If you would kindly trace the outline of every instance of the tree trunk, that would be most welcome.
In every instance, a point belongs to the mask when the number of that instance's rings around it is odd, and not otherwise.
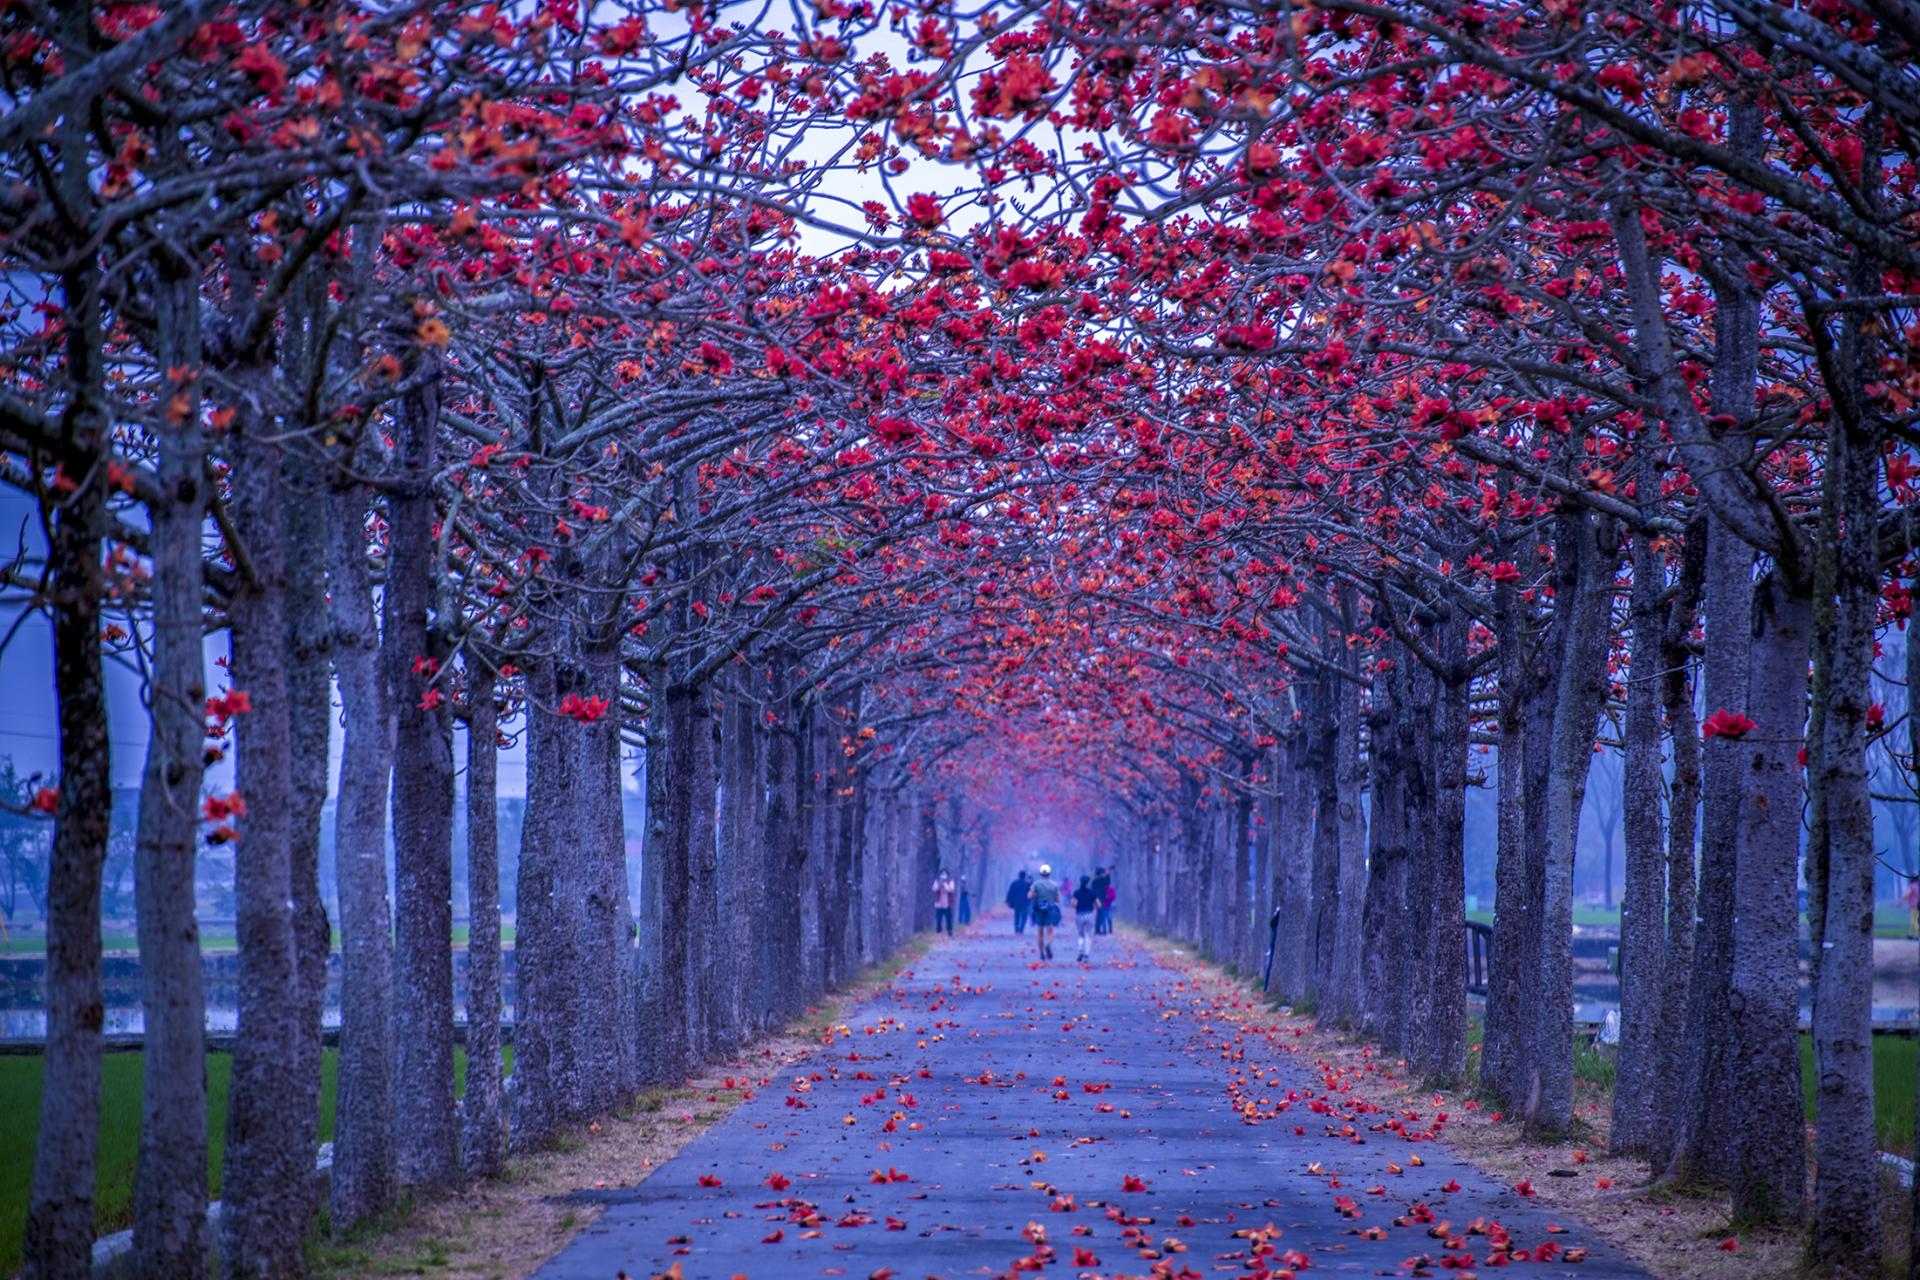
[[[66,475],[76,486],[51,512],[43,505],[47,539],[60,778],[47,880],[46,1036],[43,1092],[23,1244],[24,1275],[48,1280],[90,1277],[102,1043],[101,881],[110,833],[111,787],[108,711],[101,661],[101,546],[107,525],[103,475]],[[60,330],[71,397],[63,412],[64,440],[92,458],[107,445],[105,333],[96,248],[75,245],[60,282]],[[59,186],[72,218],[83,217],[96,201],[88,176],[93,165],[86,103],[58,134]],[[69,5],[61,19],[62,43],[76,60],[90,56],[95,44],[91,9]]]
[[[321,822],[329,788],[332,715],[330,677],[331,630],[327,610],[325,473],[328,459],[319,453],[303,400],[287,420],[299,429],[282,457],[283,526],[287,549],[287,674],[290,703],[290,847],[294,935],[300,1027],[297,1058],[286,1065],[299,1083],[298,1122],[303,1145],[318,1150],[325,994],[332,938],[319,880]],[[283,312],[279,342],[282,383],[293,388],[318,385],[316,366],[324,360],[321,333],[328,305],[323,272],[310,266],[297,277]]]
[[[679,938],[666,927],[669,895],[673,893],[671,877],[679,863],[676,840],[673,762],[671,754],[676,706],[669,701],[668,681],[664,667],[656,664],[646,672],[650,698],[645,749],[646,826],[642,859],[638,946],[636,954],[638,1005],[643,1036],[639,1045],[642,1080],[655,1085],[679,1079],[685,1068],[679,1057],[680,1038],[669,1022],[669,988],[682,968],[670,972],[668,950]],[[519,969],[519,989],[524,995],[526,978],[524,968]],[[525,904],[522,898],[522,929],[525,925]],[[524,966],[524,953],[516,959]]]
[[[1325,1011],[1331,1002],[1339,939],[1340,843],[1336,727],[1334,721],[1336,689],[1325,685],[1312,691],[1314,713],[1307,727],[1312,813],[1310,844],[1311,921],[1309,927],[1306,985],[1317,1011]]]
[[[1464,1080],[1466,1069],[1467,998],[1464,841],[1468,755],[1471,748],[1470,682],[1467,677],[1467,622],[1457,611],[1444,622],[1440,639],[1441,655],[1451,669],[1439,684],[1433,743],[1434,763],[1432,838],[1434,849],[1431,878],[1424,888],[1424,904],[1429,912],[1427,965],[1430,975],[1430,1016],[1423,1033],[1425,1073],[1437,1087],[1454,1088]]]
[[[316,1153],[302,1127],[302,1083],[289,1067],[299,1061],[305,1030],[293,909],[292,858],[292,732],[286,648],[287,580],[281,450],[270,438],[278,424],[247,418],[233,443],[233,518],[252,572],[241,580],[230,605],[233,688],[247,694],[252,708],[236,717],[237,784],[247,806],[236,844],[235,881],[239,974],[238,1010],[223,1179],[222,1256],[228,1274],[238,1280],[271,1280],[305,1273],[303,1254]]]
[[[1760,727],[1743,744],[1749,763],[1741,770],[1740,823],[1734,895],[1735,928],[1730,987],[1736,1041],[1732,1087],[1743,1108],[1735,1133],[1734,1214],[1741,1221],[1799,1221],[1803,1215],[1806,1167],[1798,1034],[1798,878],[1802,773],[1799,757],[1804,738],[1811,601],[1768,574],[1755,591],[1748,713]],[[1870,992],[1870,970],[1861,977]],[[1870,651],[1872,622],[1866,623]]]
[[[1554,629],[1560,636],[1552,715],[1550,772],[1545,797],[1545,860],[1539,924],[1539,988],[1533,1007],[1530,1084],[1524,1112],[1530,1129],[1539,1134],[1563,1134],[1573,1119],[1573,1000],[1571,960],[1572,884],[1580,815],[1598,720],[1607,696],[1606,652],[1614,558],[1596,516],[1563,516],[1562,534],[1556,541],[1557,584]]]
[[[469,908],[467,959],[467,1070],[463,1103],[462,1173],[469,1179],[493,1178],[503,1169],[508,1145],[501,1062],[501,919],[499,893],[497,780],[498,725],[493,666],[470,651],[465,659],[467,711],[466,798]]]
[[[573,967],[577,990],[577,1022],[569,1029],[582,1070],[576,1118],[586,1120],[610,1113],[628,1100],[639,1086],[637,1028],[628,1021],[637,1001],[633,958],[634,924],[626,871],[619,720],[611,711],[599,719],[567,726],[577,762],[573,770],[574,820],[583,824],[584,846],[563,854],[569,897],[578,903],[578,932]],[[583,628],[576,687],[585,699],[604,699],[609,707],[619,706],[620,665],[617,641],[609,641],[604,620],[590,617]],[[594,581],[607,580],[599,565],[592,575]]]
[[[1830,607],[1830,624],[1820,627],[1816,651],[1821,729],[1815,756],[1817,785],[1825,804],[1824,841],[1809,848],[1810,913],[1822,907],[1823,928],[1817,930],[1813,1030],[1816,1083],[1815,1201],[1809,1254],[1837,1274],[1867,1274],[1879,1265],[1881,1254],[1881,1182],[1876,1130],[1872,1039],[1874,824],[1866,754],[1881,563],[1877,532],[1879,470],[1886,432],[1866,388],[1881,376],[1884,322],[1850,311],[1843,321],[1837,359],[1823,362],[1823,375],[1836,406],[1828,431],[1824,496],[1831,537],[1822,539],[1816,578]],[[1849,283],[1854,294],[1868,297],[1880,288],[1879,264],[1860,252]],[[1869,172],[1878,176],[1882,112],[1875,106],[1864,120]]]
[[[430,388],[403,404],[398,418],[402,475],[388,503],[391,527],[385,594],[385,655],[395,717],[392,811],[394,849],[396,997],[393,1006],[395,1061],[396,1178],[400,1187],[443,1191],[459,1184],[459,1134],[453,1086],[453,1001],[451,947],[451,831],[454,789],[451,725],[439,668],[448,653],[445,620],[436,616],[436,512],[432,486],[438,394]]]
[[[1651,1140],[1657,1094],[1660,1011],[1666,955],[1665,864],[1660,709],[1664,685],[1659,673],[1666,625],[1660,603],[1664,574],[1648,533],[1642,531],[1633,539],[1630,614],[1632,633],[1623,727],[1625,757],[1621,783],[1626,862],[1619,955],[1621,1002],[1621,1034],[1609,1146],[1615,1153],[1643,1153]],[[1657,484],[1651,440],[1641,438],[1636,483],[1644,496]]]
[[[1397,708],[1387,680],[1377,683],[1369,728],[1372,812],[1369,828],[1370,852],[1361,931],[1369,941],[1363,957],[1361,1028],[1366,1036],[1384,1040],[1397,1035],[1404,1021],[1407,1001],[1407,968],[1398,918],[1402,911],[1407,858],[1401,738],[1393,725]]]
[[[1657,1079],[1666,1083],[1657,1096],[1645,1145],[1654,1170],[1664,1169],[1672,1157],[1672,1096],[1678,1091],[1672,1082],[1683,1081],[1695,1050],[1685,1040],[1694,949],[1697,884],[1697,840],[1702,748],[1695,705],[1688,638],[1696,620],[1706,557],[1706,523],[1698,516],[1689,530],[1680,578],[1669,606],[1663,643],[1665,669],[1663,687],[1667,733],[1673,752],[1666,855],[1665,951],[1657,1039]]]
[[[1434,750],[1436,681],[1428,669],[1414,665],[1412,657],[1402,651],[1391,676],[1400,688],[1403,711],[1395,727],[1401,738],[1403,827],[1406,856],[1405,886],[1396,898],[1399,909],[1394,919],[1403,956],[1405,997],[1402,1016],[1389,1041],[1392,1050],[1410,1059],[1417,1070],[1424,1071],[1425,1030],[1432,1022],[1434,996],[1430,928],[1432,916],[1426,897],[1436,872],[1438,840],[1434,825]]]
[[[572,785],[579,762],[572,751],[571,722],[554,710],[560,700],[557,656],[527,663],[527,803],[523,821],[517,885],[515,1067],[510,1123],[512,1147],[530,1149],[548,1145],[575,1116],[580,1067],[572,1048],[579,992],[575,968],[579,904],[568,883],[566,861],[574,855],[574,828],[579,819]],[[662,969],[663,991],[668,976]]]
[[[700,807],[710,802],[711,792],[701,792],[695,779],[695,738],[706,728],[704,716],[696,718],[700,694],[677,684],[669,684],[663,692],[666,714],[667,803],[664,816],[665,836],[661,866],[662,910],[656,924],[661,936],[661,963],[655,1021],[666,1050],[658,1058],[669,1080],[679,1080],[691,1064],[693,1052],[689,1010],[694,1001],[691,896],[693,830]]]
[[[321,823],[329,787],[332,714],[330,679],[331,634],[327,608],[325,495],[313,461],[288,459],[284,471],[285,524],[288,549],[287,665],[290,706],[290,861],[299,1020],[298,1057],[286,1066],[299,1083],[298,1122],[302,1144],[317,1151],[319,1144],[324,1008],[333,934],[319,885]],[[308,1185],[317,1193],[317,1179]]]
[[[806,1000],[827,989],[831,967],[831,942],[835,935],[837,906],[832,900],[831,857],[835,778],[833,757],[826,724],[826,710],[816,701],[810,701],[799,743],[803,751],[796,770],[802,801],[800,831],[807,852],[803,877],[803,901],[812,904],[811,918],[804,922],[803,942]]]
[[[1511,587],[1496,588],[1498,623],[1499,692],[1497,778],[1497,840],[1493,934],[1490,955],[1480,1079],[1480,1090],[1511,1110],[1521,1095],[1526,1066],[1523,994],[1527,986],[1526,963],[1532,940],[1537,938],[1533,908],[1534,807],[1529,800],[1529,734],[1539,687],[1526,653],[1529,627],[1516,594]]]
[[[356,485],[337,489],[329,498],[328,546],[334,669],[342,707],[344,730],[335,823],[335,864],[342,939],[341,1033],[339,1050],[334,1162],[331,1174],[331,1223],[340,1232],[384,1211],[393,1201],[392,919],[388,895],[386,842],[388,790],[392,766],[393,723],[368,565],[367,490]]]
[[[197,379],[187,379],[175,392],[186,397],[187,411],[159,438],[156,480],[164,498],[151,512],[152,616],[151,728],[140,799],[135,878],[144,1024],[141,1132],[134,1186],[134,1270],[155,1280],[203,1280],[208,1271],[205,999],[194,881],[204,764],[206,691],[203,608],[204,444]],[[198,274],[169,274],[158,291],[163,367],[197,371],[200,363]]]
[[[762,762],[766,799],[764,838],[769,868],[757,895],[765,952],[763,1005],[771,1024],[777,1025],[796,1014],[801,1006],[803,906],[798,891],[803,883],[806,851],[797,814],[796,745],[803,730],[798,705],[792,694],[792,659],[785,652],[775,652],[771,664],[769,697],[775,721],[768,731]]]
[[[1269,747],[1262,755],[1262,770],[1256,778],[1256,805],[1253,816],[1252,925],[1249,953],[1253,974],[1265,980],[1265,964],[1271,935],[1268,923],[1274,909],[1278,818],[1275,799],[1276,771],[1282,767],[1280,753]],[[1135,842],[1132,847],[1145,851],[1145,842]]]
[[[1290,1001],[1305,1001],[1312,915],[1310,806],[1312,801],[1311,776],[1304,755],[1305,745],[1298,731],[1281,746],[1282,757],[1279,799],[1280,818],[1276,849],[1276,896],[1282,911],[1282,924],[1276,943],[1276,984],[1281,994]],[[1173,891],[1180,892],[1177,880]]]
[[[717,939],[720,895],[715,807],[717,786],[715,722],[711,689],[694,689],[684,702],[686,728],[684,785],[689,789],[687,848],[688,887],[684,919],[687,923],[688,1000],[683,1012],[689,1053],[696,1064],[711,1059],[723,1028],[719,1025],[720,961]]]
[[[1740,858],[1734,874],[1734,964],[1731,982],[1735,1032],[1734,1091],[1744,1109],[1736,1122],[1738,1171],[1734,1180],[1734,1216],[1742,1221],[1801,1220],[1808,1178],[1799,1061],[1799,840],[1801,833],[1801,753],[1807,720],[1807,648],[1812,602],[1768,573],[1755,593],[1751,678],[1746,708],[1761,727],[1742,745],[1750,761],[1741,771]]]
[[[1240,780],[1234,792],[1230,821],[1232,890],[1228,904],[1228,933],[1226,945],[1236,967],[1243,973],[1250,972],[1256,957],[1248,957],[1247,949],[1254,935],[1249,913],[1249,890],[1252,873],[1252,812],[1253,760],[1251,756],[1243,756],[1240,763]],[[1263,918],[1259,923],[1263,929],[1265,922]]]
[[[1692,1050],[1684,1058],[1685,1073],[1670,1099],[1678,1107],[1663,1128],[1672,1136],[1672,1149],[1663,1163],[1668,1176],[1724,1181],[1734,1173],[1733,1122],[1738,1108],[1733,1089],[1732,1064],[1736,1035],[1730,1001],[1734,945],[1734,897],[1744,758],[1739,741],[1719,735],[1703,744],[1701,846],[1692,970],[1684,1041]],[[1704,673],[1707,707],[1740,711],[1748,704],[1752,623],[1752,550],[1709,511],[1704,590],[1709,642],[1705,650]]]
[[[1337,927],[1332,1016],[1338,1021],[1350,1023],[1357,1021],[1361,1000],[1362,915],[1366,882],[1366,815],[1363,809],[1366,766],[1360,751],[1360,691],[1357,681],[1345,680],[1340,683],[1336,730],[1336,774],[1340,851],[1339,906]],[[1358,662],[1349,654],[1349,663]]]
[[[758,999],[760,980],[759,952],[764,932],[764,914],[753,905],[761,899],[766,871],[761,819],[763,804],[759,791],[758,745],[763,729],[756,724],[755,707],[740,689],[729,692],[724,738],[726,756],[729,829],[725,923],[729,956],[726,1012],[734,1041],[739,1044],[760,1031],[763,1007]]]
[[[1910,1223],[1907,1280],[1920,1280],[1920,1177],[1909,1178],[1909,1207]],[[1908,691],[1920,690],[1920,637],[1914,633],[1913,623],[1909,621],[1906,642],[1904,676]],[[1911,715],[1911,702],[1907,725],[1909,754],[1915,759],[1920,759],[1920,716]],[[1920,1071],[1915,1071],[1912,1083],[1915,1106],[1914,1152],[1920,1153]],[[1920,574],[1908,584],[1910,593],[1920,592]]]
[[[53,597],[52,624],[60,771],[52,848],[47,873],[46,1037],[44,1083],[23,1247],[23,1276],[53,1280],[90,1278],[94,1220],[93,1198],[99,1126],[102,1034],[101,883],[109,835],[111,785],[107,703],[101,662],[100,557],[106,517],[100,478],[82,483],[53,516],[48,539],[47,571]]]

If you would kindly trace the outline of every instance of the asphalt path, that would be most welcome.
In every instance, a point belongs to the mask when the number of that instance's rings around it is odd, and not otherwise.
[[[1511,1263],[1516,1277],[1644,1277],[1624,1257],[1428,1140],[1435,1114],[1367,1110],[1281,1046],[1287,1034],[1251,1003],[1230,1004],[1184,966],[1123,935],[1103,938],[1091,965],[1073,963],[1069,938],[1044,965],[1000,917],[945,940],[883,992],[857,1005],[832,1044],[769,1078],[750,1098],[637,1185],[579,1193],[606,1211],[536,1274],[543,1280],[615,1280],[616,1276],[781,1280],[823,1277],[1180,1277],[1344,1274],[1460,1276]]]

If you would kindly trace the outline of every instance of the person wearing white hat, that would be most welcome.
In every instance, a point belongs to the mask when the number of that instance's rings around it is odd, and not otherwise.
[[[1051,942],[1054,928],[1061,920],[1061,895],[1059,885],[1052,877],[1052,870],[1050,864],[1041,864],[1038,877],[1031,886],[1032,920],[1035,925],[1039,958],[1046,961],[1052,958]]]

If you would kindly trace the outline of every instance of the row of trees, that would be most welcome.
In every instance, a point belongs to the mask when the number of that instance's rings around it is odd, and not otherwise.
[[[190,871],[196,841],[234,841],[243,987],[221,1254],[234,1275],[295,1274],[308,1221],[326,921],[315,877],[337,689],[339,914],[345,979],[334,1225],[477,1172],[748,1036],[906,936],[932,864],[1047,819],[1116,852],[1150,921],[1250,968],[1279,905],[1278,982],[1456,1084],[1467,1072],[1461,843],[1468,786],[1498,795],[1496,949],[1478,1086],[1545,1134],[1572,1120],[1571,869],[1595,743],[1622,751],[1627,883],[1616,1147],[1646,1151],[1657,1174],[1727,1182],[1742,1218],[1810,1219],[1816,1259],[1850,1275],[1878,1266],[1880,1199],[1871,1089],[1872,742],[1911,761],[1913,728],[1870,700],[1876,637],[1909,613],[1917,272],[1911,35],[1897,11],[1555,4],[1536,11],[1335,0],[1284,14],[1224,3],[1046,5],[977,14],[825,4],[774,27],[699,8],[294,5],[6,11],[9,289],[0,446],[46,529],[7,577],[52,618],[62,738],[51,901],[49,1079],[27,1252],[36,1276],[83,1268],[97,1087],[98,869],[106,831],[101,662],[141,663],[153,721],[137,869],[150,1033],[136,1234],[143,1273],[203,1270],[201,1027]],[[510,1107],[497,1076],[497,750],[524,740],[529,794],[518,864],[516,1071]],[[476,1066],[458,1113],[452,1087],[451,843],[458,771],[465,770]],[[1798,1080],[1795,895],[1805,812],[1820,1115],[1811,1205]],[[629,901],[619,802],[625,749],[644,758],[647,828],[639,902]],[[232,747],[235,791],[203,797],[208,761]],[[229,666],[208,696],[202,645],[223,634]]]
[[[208,1264],[204,1019],[192,868],[202,842],[235,848],[239,1005],[219,1253],[230,1275],[298,1275],[315,1203],[322,1005],[331,928],[342,934],[341,1053],[329,1220],[342,1230],[418,1193],[499,1171],[509,1143],[534,1146],[782,1020],[902,941],[916,922],[906,879],[974,848],[979,824],[901,758],[878,758],[868,684],[882,560],[940,509],[901,529],[841,493],[878,469],[846,461],[894,373],[858,334],[860,268],[802,256],[792,238],[809,193],[837,163],[795,167],[801,107],[735,102],[715,78],[740,67],[845,93],[834,45],[870,20],[824,21],[810,50],[778,35],[601,7],[590,26],[562,5],[509,15],[492,5],[16,8],[5,14],[8,304],[2,421],[8,480],[39,502],[44,541],[23,546],[7,582],[53,619],[61,772],[22,808],[53,818],[46,1083],[26,1242],[28,1275],[90,1275],[99,1097],[100,891],[109,795],[103,664],[137,663],[152,723],[135,858],[147,1036],[133,1264],[143,1276],[203,1276]],[[498,751],[518,740],[527,753],[528,801],[518,855],[516,1065],[510,1094],[501,1078]],[[471,932],[467,1091],[455,1106],[450,842],[463,772]],[[630,902],[620,791],[636,748],[648,797],[642,902]],[[327,919],[317,869],[336,731],[338,918]],[[798,281],[829,276],[846,304],[809,312]],[[673,89],[706,100],[706,114],[674,119]],[[210,688],[204,638],[224,649]]]
[[[1237,649],[1213,673],[1240,723],[1209,732],[1218,802],[1139,829],[1169,869],[1161,919],[1228,958],[1251,957],[1245,885],[1308,926],[1282,932],[1282,985],[1362,1023],[1443,1082],[1464,1070],[1460,795],[1470,781],[1498,788],[1499,858],[1494,958],[1479,1086],[1543,1132],[1565,1131],[1572,1105],[1571,884],[1578,822],[1597,736],[1623,751],[1627,880],[1622,946],[1623,1046],[1613,1146],[1648,1153],[1657,1173],[1730,1183],[1739,1219],[1797,1221],[1807,1212],[1798,1061],[1797,890],[1804,819],[1818,1108],[1812,1256],[1845,1274],[1875,1269],[1881,1242],[1870,1035],[1874,837],[1867,749],[1888,741],[1910,762],[1912,722],[1894,723],[1869,693],[1879,633],[1910,612],[1915,174],[1908,43],[1872,6],[1838,15],[1725,5],[1698,16],[1634,5],[1527,13],[1331,3],[1276,29],[1254,20],[1098,16],[1101,57],[1073,62],[1064,100],[1132,121],[1138,150],[1097,163],[1181,176],[1192,191],[1141,211],[1148,227],[1183,233],[1185,250],[1127,229],[1104,236],[1130,300],[1174,286],[1188,315],[1155,317],[1163,350],[1213,330],[1199,381],[1237,393],[1227,406],[1187,413],[1184,429],[1228,434],[1226,460],[1191,468],[1168,536],[1201,534],[1215,590],[1242,595],[1293,673],[1278,703],[1248,693]],[[1151,48],[1186,75],[1186,99],[1141,98],[1126,54]],[[1266,804],[1280,815],[1249,840],[1249,817]],[[1345,948],[1355,929],[1371,943],[1357,967]]]

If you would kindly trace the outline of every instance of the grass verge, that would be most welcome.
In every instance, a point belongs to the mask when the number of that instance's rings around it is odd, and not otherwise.
[[[0,1115],[10,1118],[0,1129],[0,1275],[11,1275],[19,1268],[45,1069],[42,1055],[0,1055]],[[139,1053],[117,1052],[104,1055],[100,1133],[95,1189],[96,1230],[103,1235],[129,1227],[141,1108],[143,1060]],[[209,1053],[207,1060],[209,1134],[208,1181],[210,1198],[220,1194],[231,1058],[229,1053]],[[332,1140],[337,1072],[337,1050],[327,1049],[323,1058],[320,1133],[321,1142]],[[455,1049],[456,1089],[463,1089],[466,1069],[465,1050]],[[512,1051],[509,1045],[502,1055],[510,1072]]]
[[[0,954],[27,955],[45,954],[46,941],[43,929],[37,926],[6,933],[0,937]],[[138,953],[137,937],[131,930],[108,928],[102,932],[103,951],[107,953]],[[216,927],[203,932],[201,938],[202,950],[211,952],[230,951],[237,947],[237,938],[232,929]],[[451,937],[454,947],[465,947],[469,940],[469,925],[457,922],[452,928]],[[511,945],[515,942],[515,926],[503,925],[502,938],[504,944]],[[340,934],[337,928],[333,931],[332,944],[336,952],[340,946]]]

